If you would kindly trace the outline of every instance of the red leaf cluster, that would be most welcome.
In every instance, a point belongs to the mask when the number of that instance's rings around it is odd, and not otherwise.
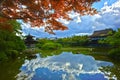
[[[13,27],[8,23],[8,19],[4,18],[0,18],[0,30],[9,31],[9,32],[13,32]]]
[[[70,19],[68,15],[68,12],[73,11],[80,13],[80,15],[83,15],[90,14],[92,15],[98,12],[93,8],[91,8],[91,5],[95,2],[100,0],[0,0],[1,4],[0,2],[0,16],[1,16],[11,19],[21,19],[26,22],[29,22],[33,28],[34,27],[36,26],[41,27],[41,26],[45,27],[46,30],[44,30],[50,33],[53,33],[53,30],[64,30],[68,28],[66,27],[61,23],[57,21],[56,20],[56,19],[61,18],[63,18],[67,20],[71,20]],[[46,25],[47,23],[47,27]]]

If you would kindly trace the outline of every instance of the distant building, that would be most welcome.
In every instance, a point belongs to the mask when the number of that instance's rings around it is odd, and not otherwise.
[[[24,41],[26,45],[28,48],[32,48],[35,47],[35,44],[37,41],[33,39],[35,37],[33,36],[29,34],[29,35],[26,36],[25,41]]]
[[[92,32],[94,33],[90,36],[89,37],[92,45],[93,44],[98,44],[98,40],[100,40],[104,39],[108,36],[113,34],[114,33],[113,29],[109,28],[111,29],[100,30]]]

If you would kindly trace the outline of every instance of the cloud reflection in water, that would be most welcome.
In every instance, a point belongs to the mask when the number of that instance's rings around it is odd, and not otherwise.
[[[110,62],[101,61],[97,61],[91,56],[89,56],[81,54],[73,54],[69,52],[63,52],[62,54],[55,56],[50,56],[45,58],[41,58],[38,54],[38,57],[35,59],[29,60],[25,60],[25,62],[20,69],[21,71],[17,76],[17,80],[99,80],[97,79],[102,80],[108,80],[107,76],[103,75],[105,74],[101,72],[98,68],[100,68],[102,66],[112,66],[114,65]]]

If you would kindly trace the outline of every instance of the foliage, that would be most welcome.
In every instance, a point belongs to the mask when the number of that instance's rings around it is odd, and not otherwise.
[[[58,18],[62,18],[68,20],[70,20],[68,13],[70,13],[70,11],[73,11],[79,13],[81,15],[89,14],[93,15],[93,14],[97,13],[96,9],[95,9],[91,7],[94,2],[99,1],[101,0],[0,0],[0,16],[2,16],[8,19],[21,19],[25,21],[23,22],[29,22],[33,27],[36,26],[45,26],[45,31],[50,32],[48,33],[53,33],[53,30],[64,30],[68,28],[61,23],[57,21]],[[45,24],[50,24],[48,25]]]
[[[21,30],[20,23],[19,23],[15,20],[11,20],[1,17],[0,18],[0,30],[4,30],[10,32],[14,33],[12,32],[16,33],[20,33],[19,30]]]
[[[18,33],[19,33],[20,27],[19,23],[18,23],[13,20],[9,21],[10,20],[5,20],[3,23],[1,20],[0,25],[0,53],[1,55],[0,60],[4,59],[4,58],[8,59],[6,58],[14,58],[19,54],[17,53],[25,49],[25,46],[23,40],[20,40],[22,39],[18,36],[15,35]],[[1,17],[0,19],[2,19]]]
[[[111,52],[109,52],[111,57],[115,58],[113,57],[115,57],[119,59],[120,59],[120,29],[118,29],[113,35],[109,36],[104,40],[101,40],[101,43],[105,43],[111,45],[112,46],[112,50],[109,51]]]
[[[21,28],[20,23],[19,23],[15,20],[8,20],[8,22],[13,28],[14,32],[20,34],[19,30],[21,30]]]
[[[107,42],[110,44],[115,47],[116,45],[116,47],[120,47],[120,30],[119,28],[117,32],[116,30],[116,33],[114,35],[107,38]]]
[[[10,49],[14,49],[20,51],[24,48],[25,48],[24,43],[21,39],[21,38],[12,33],[6,31],[0,30],[0,39],[1,43],[0,41],[1,47],[0,45],[1,50],[3,47],[5,51],[6,50],[9,48]]]
[[[105,43],[109,44],[114,47],[120,47],[120,29],[118,29],[114,34],[109,36],[105,39],[100,41],[100,43]]]
[[[118,58],[120,61],[120,48],[118,48],[110,50],[109,55],[110,57],[117,60]]]
[[[37,45],[36,43],[36,47],[41,48],[45,43],[49,43],[54,41],[52,40],[47,39],[45,38],[41,38],[43,39],[39,39]]]
[[[71,37],[65,38],[61,38],[56,41],[56,42],[60,43],[64,46],[68,47],[72,46],[70,47],[81,46],[86,46],[87,45],[89,41],[88,36],[73,36]]]
[[[87,46],[87,45],[89,42],[88,36],[74,36],[70,37],[64,38],[59,38],[54,40],[48,39],[47,38],[39,39],[37,44],[36,45],[37,48],[42,48],[42,46],[46,43],[53,43],[58,44],[58,43],[62,45],[64,47],[74,47],[83,46]]]
[[[7,60],[8,58],[6,54],[2,51],[2,53],[0,50],[0,61],[3,60]]]
[[[37,42],[36,47],[40,49],[42,47],[40,43],[38,43]]]
[[[6,52],[6,54],[8,57],[13,59],[17,57],[18,55],[19,54],[17,50],[10,50]]]
[[[41,48],[44,50],[56,50],[61,48],[63,46],[61,44],[57,43],[45,43]]]

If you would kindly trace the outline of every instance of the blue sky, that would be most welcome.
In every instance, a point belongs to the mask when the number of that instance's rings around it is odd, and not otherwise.
[[[66,21],[61,19],[62,20],[58,20],[61,22],[69,28],[68,30],[63,31],[57,30],[59,31],[53,31],[57,34],[55,35],[53,35],[46,32],[45,33],[43,28],[31,28],[29,24],[27,24],[23,23],[22,26],[23,35],[26,35],[30,33],[32,35],[39,38],[44,38],[48,37],[46,38],[53,37],[67,37],[75,35],[90,35],[96,30],[100,30],[104,29],[109,28],[115,29],[120,28],[120,0],[101,0],[100,2],[94,3],[92,7],[96,8],[99,11],[101,11],[97,14],[92,16],[88,15],[84,16],[80,16],[79,14],[75,13],[71,13],[70,16],[71,18],[72,16],[73,20],[69,22]]]
[[[100,11],[102,7],[103,7],[105,2],[109,3],[108,4],[108,6],[110,6],[115,2],[118,0],[101,0],[101,1],[94,3],[93,6],[95,8],[99,11]]]

